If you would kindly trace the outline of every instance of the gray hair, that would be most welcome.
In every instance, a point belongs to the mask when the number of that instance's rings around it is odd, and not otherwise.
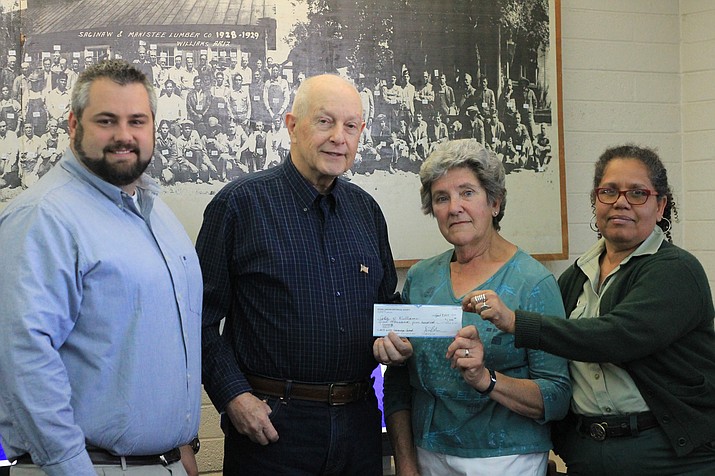
[[[305,117],[308,112],[308,101],[310,94],[309,94],[311,87],[312,81],[303,81],[296,91],[296,92],[291,112],[297,119],[301,119]]]
[[[500,200],[500,208],[497,216],[492,218],[492,223],[495,230],[500,230],[500,222],[504,215],[506,204],[505,171],[501,161],[493,151],[488,150],[475,139],[462,139],[449,141],[439,145],[429,156],[421,166],[419,174],[422,186],[420,190],[423,213],[433,215],[431,188],[435,181],[442,177],[450,170],[461,167],[471,170],[475,175],[486,192],[488,201],[491,206]]]
[[[106,60],[89,67],[79,75],[72,91],[71,104],[72,111],[79,121],[89,102],[89,91],[92,83],[102,78],[106,78],[122,86],[130,84],[139,83],[143,85],[147,91],[149,97],[152,116],[156,116],[157,104],[157,99],[155,91],[145,74],[123,60]]]

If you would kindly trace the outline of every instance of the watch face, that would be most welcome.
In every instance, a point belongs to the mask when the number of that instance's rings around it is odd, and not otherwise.
[[[198,437],[197,437],[192,440],[191,444],[194,454],[198,453],[200,449],[200,441]]]

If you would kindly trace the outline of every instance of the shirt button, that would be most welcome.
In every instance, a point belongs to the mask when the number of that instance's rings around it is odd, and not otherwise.
[[[336,261],[337,260],[333,257],[331,257],[330,260],[331,263],[335,263]]]
[[[600,374],[596,373],[598,374],[594,374],[594,379],[598,380],[599,378],[600,380]]]
[[[605,410],[606,413],[612,413],[612,409],[610,407],[606,407]]]
[[[339,290],[337,293],[336,291],[336,296],[339,297],[341,296],[341,292]]]
[[[345,328],[343,327],[341,327],[339,328],[340,332],[344,333],[345,332]]]

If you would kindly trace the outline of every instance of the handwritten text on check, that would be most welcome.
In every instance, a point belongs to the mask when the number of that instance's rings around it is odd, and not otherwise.
[[[454,337],[462,326],[462,310],[460,306],[420,305],[396,305],[374,304],[373,336],[383,336],[393,331],[401,337]]]

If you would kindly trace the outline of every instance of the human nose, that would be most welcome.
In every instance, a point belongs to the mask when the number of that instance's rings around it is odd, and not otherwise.
[[[623,190],[625,191],[619,191],[619,194],[616,200],[613,204],[613,206],[624,208],[630,207],[631,205],[626,196],[627,190]]]
[[[457,197],[450,197],[448,207],[449,205],[449,213],[455,215],[463,211],[463,207],[459,196],[455,196]]]
[[[114,140],[117,142],[131,142],[133,138],[133,135],[130,128],[129,124],[125,123],[118,123],[114,130]]]
[[[338,124],[334,126],[331,132],[331,136],[330,138],[331,142],[338,144],[342,144],[345,140],[345,133],[342,126]]]

